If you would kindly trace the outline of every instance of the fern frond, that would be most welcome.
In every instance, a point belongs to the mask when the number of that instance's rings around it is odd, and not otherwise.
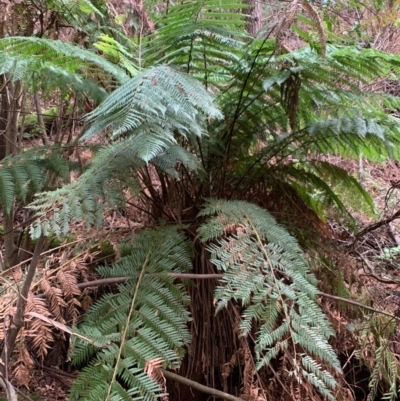
[[[231,78],[230,68],[234,68],[241,56],[239,49],[243,48],[247,35],[244,29],[246,22],[246,16],[239,10],[248,8],[245,3],[234,3],[230,0],[206,0],[201,3],[197,2],[187,2],[169,7],[168,11],[158,22],[160,28],[150,36],[145,54],[147,62],[156,63],[165,63],[178,66],[184,71],[196,77],[207,87],[220,87]]]
[[[162,171],[177,178],[176,164],[181,163],[189,169],[195,170],[198,166],[196,157],[178,145],[170,142],[166,138],[142,134],[138,134],[118,141],[97,153],[88,169],[80,176],[78,180],[53,191],[43,192],[36,195],[35,201],[30,204],[30,208],[36,211],[40,217],[31,228],[31,235],[35,238],[42,233],[48,234],[53,233],[64,236],[68,233],[72,222],[85,221],[87,228],[92,226],[101,227],[103,223],[103,214],[106,210],[119,208],[125,205],[124,188],[137,193],[141,188],[136,177],[138,170],[148,162],[152,163]]]
[[[120,263],[99,269],[104,278],[122,274],[130,276],[126,283],[119,286],[119,292],[115,294],[108,294],[94,305],[78,331],[93,340],[92,345],[78,339],[75,344],[74,359],[76,364],[91,359],[90,365],[83,370],[71,389],[71,400],[107,400],[117,398],[127,400],[137,399],[156,400],[162,391],[159,385],[144,372],[145,363],[161,357],[163,368],[178,367],[185,347],[190,342],[190,335],[186,324],[190,317],[186,309],[189,299],[182,285],[174,284],[174,279],[169,273],[186,271],[191,268],[189,248],[184,238],[173,227],[155,231],[145,230],[133,238],[130,255],[123,258]]]
[[[151,159],[151,163],[162,171],[166,173],[175,178],[179,178],[176,168],[176,164],[181,163],[187,167],[189,171],[196,171],[199,166],[199,162],[195,154],[189,152],[182,147],[178,145],[172,145],[167,148],[165,152],[158,153],[158,155]]]
[[[400,374],[400,362],[396,353],[393,349],[392,339],[396,331],[396,324],[394,319],[383,316],[373,316],[358,325],[360,330],[356,331],[360,346],[360,350],[357,350],[357,358],[370,370],[370,374],[368,386],[370,390],[367,399],[368,401],[376,399],[378,392],[383,393],[382,399],[393,401],[397,400],[398,396],[398,381]]]
[[[63,158],[59,147],[45,147],[31,149],[16,155],[10,155],[3,159],[0,164],[0,203],[7,215],[10,211],[15,199],[24,202],[29,201],[33,194],[45,189],[48,171],[54,173],[59,177],[66,178],[69,168],[68,161]]]
[[[316,299],[317,290],[315,277],[309,273],[309,266],[303,253],[296,241],[287,231],[277,224],[273,217],[267,212],[254,205],[238,201],[222,201],[210,200],[199,216],[212,216],[199,228],[199,235],[203,241],[216,241],[209,245],[213,263],[224,272],[223,285],[216,290],[215,297],[218,301],[217,311],[224,307],[232,300],[239,302],[244,306],[243,321],[241,325],[242,335],[249,335],[253,321],[260,325],[256,340],[257,369],[267,366],[283,352],[291,352],[292,368],[290,372],[299,381],[305,379],[330,399],[334,399],[330,391],[337,385],[332,374],[323,369],[321,363],[336,371],[341,371],[339,360],[327,340],[335,334],[326,317],[317,304]]]
[[[72,78],[72,85],[82,87],[85,82],[92,82],[93,71],[97,71],[100,76],[106,74],[114,78],[120,83],[127,81],[129,77],[123,69],[114,64],[97,54],[93,52],[74,45],[70,43],[34,37],[9,37],[0,39],[0,73],[10,73],[15,80],[21,80],[28,85],[32,85],[32,79],[33,75],[42,77],[44,84],[49,76],[54,79],[59,78],[61,79]],[[86,70],[86,80],[81,80],[85,75]]]
[[[199,82],[186,75],[166,66],[160,66],[148,69],[139,74],[114,91],[100,106],[88,115],[87,120],[93,124],[83,137],[87,138],[99,132],[106,130],[111,131],[112,138],[116,138],[124,134],[136,134],[140,132],[162,136],[173,143],[175,130],[184,136],[200,136],[205,133],[204,126],[204,117],[215,118],[222,118],[221,114],[214,102],[213,96],[205,90]]]
[[[388,158],[397,157],[398,151],[400,129],[397,122],[385,115],[381,119],[358,117],[330,118],[310,123],[306,130],[314,141],[311,147],[322,153],[329,153],[340,154],[346,157],[356,157],[361,154],[365,157],[377,161],[382,161]]]
[[[340,212],[352,218],[349,209],[362,211],[368,215],[375,215],[375,209],[374,203],[371,197],[354,177],[349,174],[346,170],[327,162],[316,160],[310,160],[309,162],[297,163],[293,165],[287,165],[283,164],[278,170],[282,176],[282,180],[290,184],[309,207],[310,207],[323,219],[327,210],[332,206],[336,207]]]

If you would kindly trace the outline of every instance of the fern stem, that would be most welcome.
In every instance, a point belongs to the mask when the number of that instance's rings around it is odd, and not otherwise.
[[[143,264],[143,267],[141,271],[136,284],[135,291],[134,295],[132,299],[128,315],[127,314],[126,324],[123,330],[121,337],[121,344],[119,348],[118,353],[115,364],[115,367],[113,371],[113,375],[108,387],[107,394],[105,401],[109,401],[111,394],[113,385],[116,380],[118,370],[118,366],[120,362],[122,354],[122,349],[126,339],[130,321],[135,308],[136,300],[139,288],[144,275],[146,270],[149,259],[149,253],[147,253],[146,258]]]
[[[274,269],[271,262],[268,254],[265,249],[263,242],[257,230],[253,224],[250,218],[245,214],[246,219],[251,227],[258,242],[261,248],[261,250],[270,268],[271,273],[274,281],[276,290],[279,292],[280,299],[282,303],[282,309],[284,313],[286,319],[288,323],[288,328],[290,332],[290,338],[293,345],[294,358],[292,359],[294,365],[297,361],[296,356],[297,356],[296,349],[296,344],[293,338],[293,332],[292,328],[290,324],[290,317],[287,311],[286,304],[279,287],[278,281],[274,273]]]
[[[224,163],[223,174],[221,182],[223,184],[219,187],[223,189],[225,183],[227,167],[226,165],[229,159],[231,150],[231,144],[234,130],[236,123],[243,111],[242,107],[246,98],[244,98],[244,93],[254,69],[255,69],[257,60],[266,42],[269,38],[273,31],[273,28],[266,36],[261,44],[258,49],[254,57],[250,68],[243,82],[240,92],[236,108],[234,114],[233,119],[229,128],[222,136],[223,141],[227,135],[227,148],[224,157]],[[267,62],[269,61],[272,56],[270,56]],[[218,191],[218,195],[220,195],[220,191]]]

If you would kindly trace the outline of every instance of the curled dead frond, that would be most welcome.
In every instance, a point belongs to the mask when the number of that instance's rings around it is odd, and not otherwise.
[[[22,384],[24,386],[29,390],[29,384],[31,377],[31,373],[35,365],[35,363],[28,350],[25,341],[20,341],[18,349],[18,355],[14,364],[13,365],[13,374],[18,383]]]
[[[77,285],[77,279],[73,272],[60,270],[57,274],[56,276],[60,284],[63,294],[67,299],[72,298],[76,296],[80,296],[81,295],[81,291],[79,289]]]
[[[303,1],[302,5],[303,7],[306,11],[315,24],[319,37],[319,39],[321,47],[321,51],[320,53],[321,57],[325,57],[326,51],[326,35],[321,18],[319,14],[310,2],[306,1]]]

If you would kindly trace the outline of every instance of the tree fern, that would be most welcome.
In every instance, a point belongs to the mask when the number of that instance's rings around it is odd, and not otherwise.
[[[199,235],[203,241],[213,241],[209,246],[213,263],[224,272],[222,284],[216,291],[215,297],[218,301],[217,312],[226,307],[231,300],[241,303],[244,308],[240,325],[241,335],[247,336],[251,333],[254,322],[258,325],[255,350],[257,359],[257,368],[268,367],[272,360],[286,354],[290,354],[291,369],[288,373],[300,383],[304,380],[315,386],[324,397],[334,400],[331,391],[337,385],[334,377],[324,366],[337,372],[341,370],[337,357],[328,342],[329,337],[335,334],[316,301],[317,290],[315,277],[311,273],[305,256],[294,238],[278,224],[270,214],[254,205],[238,201],[221,201],[211,200],[199,216],[212,216],[199,228]]]
[[[75,182],[50,193],[40,194],[31,206],[42,215],[41,221],[37,222],[31,233],[36,236],[49,231],[64,235],[69,231],[70,223],[85,218],[87,226],[94,225],[101,226],[104,207],[113,208],[123,205],[123,188],[134,188],[136,181],[136,171],[146,163],[152,163],[168,174],[176,175],[174,168],[180,162],[190,169],[196,170],[197,166],[197,157],[177,143],[176,132],[190,141],[205,134],[206,118],[221,118],[220,112],[213,102],[213,97],[195,80],[168,67],[162,66],[144,71],[113,92],[98,108],[88,115],[88,121],[94,122],[85,134],[85,138],[93,135],[98,132],[110,132],[112,137],[120,137],[124,134],[126,138],[118,139],[107,148],[99,152],[88,170]]]
[[[163,395],[163,388],[143,371],[146,365],[160,359],[163,368],[175,368],[179,366],[185,347],[189,343],[190,337],[186,324],[190,317],[186,309],[189,299],[183,286],[174,282],[174,278],[169,274],[187,271],[191,266],[190,252],[184,237],[177,233],[175,227],[154,231],[146,230],[133,237],[128,255],[115,265],[103,267],[99,270],[103,277],[129,276],[127,282],[119,287],[118,293],[106,295],[94,305],[78,331],[92,342],[85,341],[80,338],[76,340],[73,359],[74,363],[80,364],[89,360],[89,364],[75,381],[70,392],[70,400],[110,400],[114,399],[129,400],[135,399],[154,400]]]

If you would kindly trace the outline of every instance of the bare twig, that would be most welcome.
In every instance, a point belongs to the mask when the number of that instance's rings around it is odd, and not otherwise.
[[[215,396],[222,399],[232,401],[244,401],[243,399],[213,388],[211,388],[176,374],[163,369],[159,369],[166,378],[186,385],[192,388],[210,395]]]
[[[7,395],[7,401],[18,401],[18,399],[14,388],[10,382],[8,381],[2,380],[4,379],[0,377],[0,387],[2,387],[5,391]]]
[[[400,284],[400,281],[398,280],[394,280],[381,278],[374,274],[374,269],[372,265],[370,263],[361,253],[357,253],[358,255],[363,261],[367,267],[369,271],[369,274],[361,275],[360,276],[372,277],[379,282],[381,282],[387,284]]]
[[[85,288],[95,286],[111,284],[117,284],[125,282],[129,277],[125,276],[120,277],[109,278],[90,281],[77,284],[78,288]],[[170,273],[169,275],[176,278],[189,279],[199,279],[203,280],[208,279],[221,279],[223,276],[223,274],[203,274],[181,273]]]

